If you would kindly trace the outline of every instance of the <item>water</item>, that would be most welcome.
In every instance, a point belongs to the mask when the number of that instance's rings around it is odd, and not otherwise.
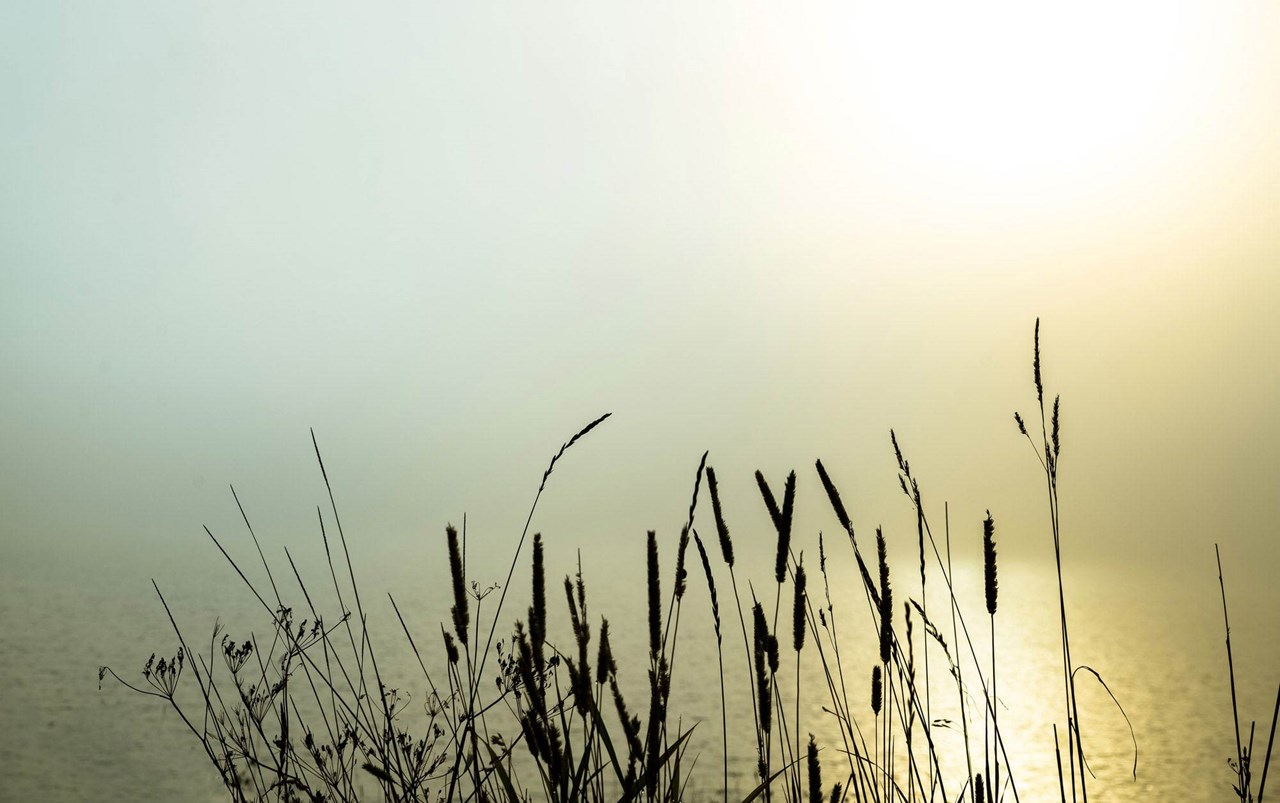
[[[123,555],[105,546],[70,550],[48,544],[13,550],[0,569],[0,689],[0,799],[67,801],[153,800],[203,802],[223,799],[213,770],[193,737],[162,701],[130,693],[107,678],[99,691],[97,667],[106,663],[133,683],[147,655],[172,651],[176,643],[148,578],[156,577],[189,639],[204,642],[219,616],[238,639],[251,627],[265,634],[263,613],[228,568],[212,559],[210,546],[174,545]],[[1128,567],[1085,572],[1066,578],[1074,659],[1099,671],[1128,714],[1139,749],[1136,781],[1130,728],[1102,687],[1083,671],[1077,678],[1093,798],[1101,801],[1228,800],[1234,749],[1216,572],[1206,564],[1190,575],[1146,574]],[[996,621],[1000,722],[1022,800],[1056,800],[1052,722],[1063,732],[1061,661],[1057,636],[1056,581],[1048,566],[1011,564],[1001,568],[1001,605]],[[448,592],[441,546],[433,542],[403,560],[371,560],[362,570],[362,589],[388,683],[424,700],[423,682],[382,592],[394,593],[426,653],[439,653],[437,620],[447,617]],[[672,707],[686,726],[697,722],[693,752],[698,758],[690,799],[718,799],[722,769],[720,699],[715,646],[701,569],[692,561],[689,590],[682,608]],[[631,707],[641,709],[644,697],[643,548],[637,539],[625,554],[584,555],[592,617],[608,615]],[[1280,669],[1280,641],[1275,638],[1277,591],[1269,585],[1244,583],[1229,586],[1242,716],[1260,720],[1256,751],[1261,755]],[[870,742],[869,677],[877,649],[846,549],[828,546],[847,698]],[[716,559],[726,650],[731,792],[743,794],[754,784],[753,731],[739,625],[723,568]],[[809,646],[801,672],[801,733],[813,732],[823,750],[825,781],[842,780],[847,767],[831,717],[825,683]],[[956,725],[934,729],[950,797],[965,774],[956,689],[945,673],[941,652],[929,651],[932,716]],[[986,666],[990,641],[976,566],[958,566],[955,579],[978,659]],[[784,624],[780,677],[789,728],[795,729],[795,658]],[[966,647],[956,645],[940,588],[930,589],[930,614],[972,673]],[[554,619],[565,620],[559,577],[576,569],[571,563],[549,559],[549,599]],[[754,586],[770,610],[774,591],[767,560],[751,560]],[[507,622],[527,605],[526,574],[517,573]],[[917,581],[895,570],[897,599],[918,595]],[[811,594],[823,593],[815,559],[809,558]],[[472,573],[505,574],[498,560],[485,567],[475,558]],[[982,718],[971,719],[973,745],[980,746]],[[303,561],[304,574],[319,577],[320,565]],[[739,572],[739,589],[746,595],[747,570]]]

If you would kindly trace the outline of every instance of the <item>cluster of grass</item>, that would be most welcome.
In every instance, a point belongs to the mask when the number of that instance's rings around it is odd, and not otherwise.
[[[210,538],[272,619],[270,637],[237,643],[215,626],[206,652],[193,651],[157,586],[179,644],[173,656],[145,662],[140,683],[127,682],[106,666],[99,670],[137,692],[165,700],[201,745],[233,801],[524,801],[679,801],[688,796],[693,730],[669,707],[693,546],[707,588],[718,660],[724,761],[721,797],[730,798],[726,662],[742,660],[751,695],[732,704],[751,707],[757,779],[744,800],[815,802],[1021,801],[997,705],[999,597],[996,524],[989,511],[982,523],[985,612],[962,611],[954,589],[949,515],[938,533],[927,512],[920,485],[892,432],[901,490],[915,513],[918,564],[892,578],[882,531],[876,530],[873,548],[856,531],[836,484],[820,460],[813,466],[856,564],[869,629],[879,650],[867,656],[844,649],[831,595],[826,542],[818,535],[816,574],[792,541],[797,479],[792,471],[778,487],[757,471],[754,478],[778,540],[771,585],[740,584],[731,533],[721,501],[715,469],[701,458],[669,585],[662,580],[656,533],[646,539],[648,666],[620,666],[610,642],[610,622],[591,618],[583,573],[563,579],[564,603],[572,639],[558,646],[548,635],[549,604],[541,535],[529,536],[535,510],[556,465],[569,449],[608,417],[606,413],[569,439],[550,459],[502,584],[485,588],[467,577],[466,526],[445,528],[453,603],[438,643],[443,659],[427,661],[393,597],[390,601],[427,690],[424,722],[409,721],[407,695],[386,685],[319,447],[315,452],[329,492],[329,514],[318,517],[337,616],[325,616],[287,549],[286,558],[302,604],[290,606],[245,517],[270,589],[256,585],[211,532]],[[1087,802],[1090,776],[1076,693],[1077,678],[1100,675],[1073,660],[1063,577],[1058,491],[1061,405],[1045,401],[1037,321],[1033,368],[1038,428],[1016,413],[1017,430],[1029,443],[1044,475],[1057,573],[1062,666],[1060,719],[1052,726],[1060,801]],[[954,778],[939,761],[935,730],[952,724],[935,716],[931,673],[949,676],[959,710],[965,773]],[[1245,803],[1263,800],[1277,716],[1255,782],[1253,726],[1243,742],[1237,713],[1234,794]],[[530,540],[532,572],[529,606],[518,619],[508,610],[512,578]],[[820,700],[837,736],[821,747],[802,718],[804,697]],[[625,699],[619,673],[647,673],[648,699]],[[711,551],[694,523],[703,489],[712,507]],[[820,748],[839,755],[840,777],[824,782]],[[820,668],[818,690],[802,688],[801,658]],[[895,600],[894,582],[919,594]],[[1228,627],[1228,663],[1235,706],[1234,672]],[[989,638],[989,653],[974,646],[981,634]],[[929,586],[945,605],[929,605]],[[195,687],[178,692],[188,673]],[[736,614],[741,650],[731,624]]]

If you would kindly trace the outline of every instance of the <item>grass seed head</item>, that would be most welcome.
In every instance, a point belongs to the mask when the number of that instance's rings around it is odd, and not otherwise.
[[[542,537],[540,533],[535,533],[533,545],[532,586],[533,604],[530,611],[529,634],[536,669],[540,675],[545,667],[546,614],[545,569]]]
[[[880,665],[873,666],[871,680],[871,706],[874,714],[878,716],[882,707],[882,675]]]
[[[449,564],[454,602],[451,611],[455,632],[459,641],[466,646],[468,639],[469,617],[469,608],[465,590],[465,583],[463,563],[458,533],[454,525],[448,524],[446,529],[449,557]]]
[[[989,615],[995,615],[997,607],[998,583],[997,575],[996,552],[994,540],[994,522],[989,510],[984,521],[983,547],[984,553],[984,572],[986,605]]]
[[[649,530],[647,534],[647,573],[648,619],[650,656],[655,663],[661,649],[661,604],[659,570],[658,550],[655,531]]]
[[[848,532],[852,531],[852,526],[850,518],[844,506],[838,490],[831,479],[821,461],[817,459],[816,466],[818,473],[831,505],[842,527]]]
[[[793,616],[793,643],[794,649],[797,653],[801,651],[804,645],[806,630],[806,577],[804,567],[802,563],[796,568],[795,579]]]
[[[734,552],[729,530],[725,521],[718,492],[717,479],[713,468],[709,466],[706,469],[707,484],[711,497],[714,517],[723,559],[731,569],[734,565]]]
[[[600,642],[598,650],[596,680],[602,684],[612,675],[616,673],[616,663],[612,651],[609,634],[609,623],[607,619],[602,619],[600,634]]]
[[[810,732],[807,749],[807,769],[809,788],[809,803],[823,803],[820,762],[818,760],[818,752],[814,736]]]
[[[880,653],[881,663],[888,664],[892,653],[892,592],[889,579],[889,572],[886,555],[886,545],[882,529],[877,528],[877,549],[880,587],[879,592],[880,634]]]

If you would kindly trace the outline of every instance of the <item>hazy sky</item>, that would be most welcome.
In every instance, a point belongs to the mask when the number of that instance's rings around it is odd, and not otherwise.
[[[676,528],[700,452],[708,448],[743,516],[762,516],[749,471],[799,468],[813,526],[830,527],[810,465],[820,455],[842,482],[863,527],[902,520],[887,433],[895,426],[929,494],[975,524],[989,506],[1044,557],[1044,517],[1033,457],[1015,435],[1011,412],[1031,408],[1031,326],[1042,317],[1049,385],[1064,395],[1063,518],[1078,557],[1210,561],[1215,539],[1266,577],[1280,569],[1280,426],[1276,422],[1280,333],[1280,6],[1273,2],[701,2],[689,3],[488,2],[328,3],[0,3],[0,547],[6,552],[73,544],[121,551],[199,537],[199,525],[233,526],[229,482],[276,540],[310,528],[321,493],[307,429],[315,426],[351,522],[371,552],[439,532],[466,511],[478,538],[506,539],[520,522],[549,454],[581,424],[609,409],[615,418],[572,453],[554,480],[543,526],[633,544],[646,527]]]

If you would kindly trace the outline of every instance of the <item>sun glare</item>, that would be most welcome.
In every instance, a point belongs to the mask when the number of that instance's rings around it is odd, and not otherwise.
[[[924,170],[1011,186],[1027,182],[1072,182],[1093,177],[1161,136],[1176,123],[1174,99],[1186,75],[1182,39],[1189,22],[1175,4],[1078,2],[1061,3],[984,0],[973,3],[870,3],[857,15],[857,69],[867,76],[879,123],[896,152],[905,153]]]

